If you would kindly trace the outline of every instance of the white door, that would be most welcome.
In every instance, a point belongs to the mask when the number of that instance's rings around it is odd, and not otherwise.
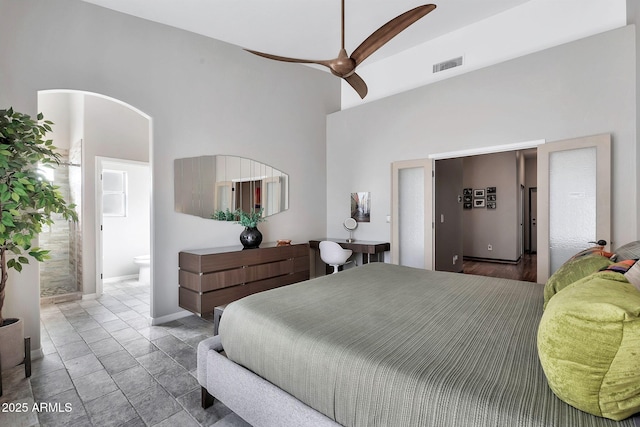
[[[553,272],[574,254],[594,244],[588,243],[600,240],[610,243],[610,218],[611,138],[609,134],[604,134],[554,142],[541,145],[538,149],[538,207],[537,226],[538,230],[537,283],[544,283]]]
[[[391,263],[433,270],[433,251],[432,244],[433,230],[431,222],[432,213],[432,161],[428,159],[393,162],[392,167],[392,210]],[[427,225],[426,220],[430,221]]]

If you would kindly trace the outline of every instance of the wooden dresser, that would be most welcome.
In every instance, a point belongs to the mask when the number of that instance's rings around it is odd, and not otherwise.
[[[205,317],[212,316],[214,307],[226,304],[254,293],[298,282],[309,279],[310,262],[308,243],[278,246],[274,243],[263,243],[260,248],[243,250],[242,246],[182,251],[179,255],[179,307]]]

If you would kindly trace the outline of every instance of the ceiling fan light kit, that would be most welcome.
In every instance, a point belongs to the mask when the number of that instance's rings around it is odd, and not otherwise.
[[[329,60],[312,60],[284,57],[246,49],[250,53],[266,58],[285,62],[317,64],[328,67],[333,74],[343,79],[350,84],[363,100],[367,94],[368,90],[366,83],[356,72],[356,67],[377,50],[401,32],[436,8],[435,4],[428,4],[416,7],[394,18],[376,30],[356,48],[350,56],[345,51],[345,11],[345,0],[341,1],[341,48],[337,58]]]

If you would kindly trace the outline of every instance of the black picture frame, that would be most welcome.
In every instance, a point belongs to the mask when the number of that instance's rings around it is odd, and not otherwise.
[[[490,202],[487,202],[486,205],[487,209],[495,210],[496,208],[496,202],[494,201]]]
[[[496,192],[496,187],[487,187],[486,189],[486,193],[489,194],[495,194]]]

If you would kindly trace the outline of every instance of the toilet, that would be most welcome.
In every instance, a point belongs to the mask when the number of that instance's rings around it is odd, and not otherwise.
[[[150,255],[144,255],[140,256],[134,257],[134,262],[139,268],[138,280],[140,283],[149,284],[150,282]]]

